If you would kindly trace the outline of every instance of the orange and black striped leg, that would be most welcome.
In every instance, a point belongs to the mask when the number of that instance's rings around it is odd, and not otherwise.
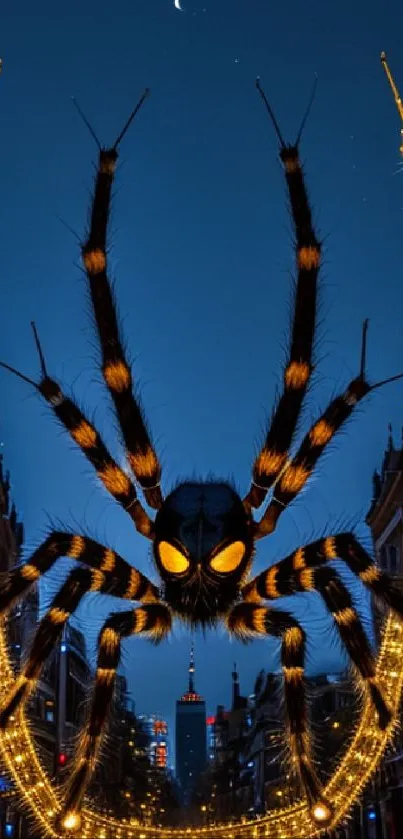
[[[84,595],[90,591],[101,591],[110,594],[113,588],[113,580],[109,579],[99,571],[82,567],[78,567],[73,569],[65,582],[53,600],[49,610],[39,624],[27,661],[22,671],[17,678],[11,690],[2,703],[0,709],[0,728],[4,728],[9,721],[11,716],[24,704],[35,687],[40,675],[43,665],[60,638],[64,627],[71,615],[75,611]]]
[[[317,543],[316,553],[320,556],[322,562],[338,558],[343,561],[371,592],[374,596],[393,610],[403,619],[403,588],[400,580],[395,579],[379,569],[375,564],[371,557],[351,532],[345,532],[335,536],[324,539]]]
[[[375,661],[366,635],[347,589],[333,568],[325,565],[329,560],[346,557],[346,562],[368,587],[403,616],[403,595],[396,583],[376,568],[370,557],[351,533],[318,540],[297,550],[259,575],[242,589],[242,597],[247,601],[258,602],[264,599],[274,599],[304,591],[316,590],[321,594],[327,607],[334,617],[338,631],[350,657],[368,688],[378,714],[380,728],[386,728],[390,721],[390,713],[375,678]]]
[[[261,538],[273,531],[281,514],[292,502],[305,486],[319,458],[328,444],[350,416],[358,403],[371,391],[401,377],[396,376],[371,386],[366,380],[363,368],[361,374],[350,382],[345,392],[331,401],[324,413],[305,436],[295,456],[283,470],[275,485],[273,497],[255,531],[255,538]],[[365,340],[366,325],[364,325],[364,342]]]
[[[348,590],[333,567],[323,567],[309,568],[296,572],[296,591],[317,591],[322,597],[326,606],[333,616],[338,633],[353,663],[370,695],[378,715],[378,724],[383,731],[391,721],[391,713],[382,694],[376,678],[376,662],[367,637]]]
[[[333,536],[322,538],[298,549],[260,574],[243,588],[242,597],[247,600],[274,599],[295,592],[295,572],[319,567],[335,559],[343,560],[349,568],[378,599],[386,604],[403,618],[403,589],[401,583],[380,570],[374,563],[371,557],[351,532],[344,532]]]
[[[5,614],[17,600],[23,597],[31,586],[44,574],[50,570],[59,558],[66,557],[76,560],[94,570],[106,574],[117,596],[144,602],[159,600],[158,589],[142,574],[128,563],[114,551],[87,537],[54,530],[30,557],[28,562],[6,573],[0,575],[0,614]]]
[[[107,271],[107,232],[110,210],[111,192],[118,154],[117,149],[120,138],[111,149],[100,149],[98,168],[96,176],[89,235],[82,249],[83,264],[87,275],[92,303],[102,354],[102,372],[107,387],[111,395],[122,433],[129,463],[144,493],[147,502],[153,507],[158,509],[162,503],[162,496],[160,487],[161,475],[161,468],[138,400],[134,394],[131,369],[127,361],[120,332],[115,303]]]
[[[324,799],[321,784],[314,767],[312,755],[311,742],[308,722],[304,672],[306,640],[305,632],[292,615],[287,612],[271,609],[257,603],[240,603],[235,606],[226,621],[230,633],[241,640],[246,640],[250,637],[268,635],[282,638],[281,658],[284,682],[286,717],[290,742],[292,763],[299,776],[314,818],[316,813],[320,813],[322,823],[331,819],[332,809]],[[322,818],[325,813],[327,818]]]
[[[135,634],[148,637],[157,644],[169,633],[171,626],[171,615],[168,607],[163,604],[150,604],[134,610],[111,614],[105,623],[100,633],[96,675],[89,716],[75,758],[75,763],[66,787],[61,823],[73,823],[78,830],[80,823],[79,811],[84,794],[95,768],[114,691],[116,673],[121,657],[121,639]]]
[[[71,398],[65,396],[57,382],[48,375],[42,350],[35,325],[32,324],[36,343],[40,359],[42,373],[40,382],[36,383],[10,366],[0,362],[0,364],[33,386],[44,397],[58,419],[95,469],[99,478],[106,489],[118,503],[122,505],[132,518],[137,529],[148,538],[152,538],[153,523],[139,501],[134,485],[128,476],[117,464],[111,456],[100,435]]]
[[[313,369],[313,356],[317,303],[317,287],[321,256],[321,246],[313,227],[311,211],[298,149],[298,142],[290,147],[285,144],[275,122],[281,145],[280,156],[284,168],[295,234],[297,273],[292,331],[287,363],[285,368],[282,394],[273,415],[262,449],[254,463],[252,485],[244,503],[256,508],[262,504],[268,491],[284,467]],[[258,82],[258,88],[272,117],[270,107]]]

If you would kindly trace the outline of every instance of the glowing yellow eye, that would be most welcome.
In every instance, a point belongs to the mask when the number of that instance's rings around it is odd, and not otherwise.
[[[229,573],[237,569],[245,555],[245,547],[244,543],[240,541],[237,541],[232,543],[214,556],[211,560],[210,565],[213,570],[219,573]]]
[[[159,557],[164,568],[168,573],[179,574],[183,573],[189,568],[189,560],[185,555],[170,543],[163,541],[158,546]]]

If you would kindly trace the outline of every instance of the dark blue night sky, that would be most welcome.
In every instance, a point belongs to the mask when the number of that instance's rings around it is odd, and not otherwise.
[[[122,462],[111,412],[96,369],[96,349],[79,261],[79,246],[66,224],[82,236],[86,221],[96,147],[69,100],[74,94],[103,142],[112,142],[145,85],[153,92],[123,144],[113,216],[112,265],[123,323],[142,397],[163,462],[165,492],[179,476],[204,475],[233,476],[241,492],[246,492],[255,450],[281,376],[294,259],[282,172],[278,160],[276,139],[253,83],[259,73],[287,138],[294,138],[316,71],[320,84],[302,144],[310,193],[326,251],[320,298],[319,373],[304,414],[304,428],[358,370],[362,318],[370,318],[368,365],[372,381],[402,371],[402,181],[399,175],[399,122],[378,56],[383,48],[403,89],[403,10],[401,2],[271,3],[260,0],[183,0],[184,12],[175,11],[172,0],[125,0],[58,3],[21,1],[3,8],[1,52],[5,64],[1,83],[2,213],[0,357],[34,378],[39,371],[28,322],[36,320],[51,373],[92,413],[107,443]],[[155,579],[147,542],[135,533],[130,519],[110,501],[85,462],[29,387],[1,371],[1,440],[16,503],[25,523],[28,547],[39,544],[49,517],[91,532]],[[380,463],[391,421],[398,446],[403,415],[403,384],[398,382],[369,398],[321,464],[307,490],[282,519],[275,536],[258,544],[257,571],[313,537],[363,520],[370,501],[372,471]],[[125,643],[125,670],[138,712],[160,712],[172,722],[175,698],[185,689],[190,640],[184,628],[176,627],[172,640],[155,649],[140,640]],[[278,667],[278,644],[261,642],[244,647],[229,641],[223,631],[196,638],[196,684],[212,712],[218,702],[229,703],[232,660],[238,662],[242,691],[251,692],[258,669]],[[340,670],[342,661],[316,594],[287,602],[310,631],[309,672]],[[91,598],[80,611],[90,645],[115,601]]]

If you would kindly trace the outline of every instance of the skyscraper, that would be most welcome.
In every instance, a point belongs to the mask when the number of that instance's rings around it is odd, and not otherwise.
[[[206,711],[204,698],[196,693],[194,677],[195,672],[194,655],[194,648],[192,643],[190,655],[188,691],[176,702],[176,776],[181,788],[182,799],[185,806],[190,802],[192,791],[205,767],[207,758],[206,741]]]
[[[154,715],[137,715],[137,747],[140,743],[142,748],[147,755],[152,765],[161,769],[165,769],[168,764],[168,723],[159,716]]]

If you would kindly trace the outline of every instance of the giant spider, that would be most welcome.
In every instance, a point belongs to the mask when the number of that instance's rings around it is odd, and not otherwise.
[[[153,520],[139,499],[133,480],[114,461],[95,427],[49,375],[34,323],[33,328],[42,371],[39,384],[5,364],[1,364],[37,389],[95,469],[106,489],[131,517],[137,530],[152,542],[155,565],[161,579],[160,588],[114,551],[78,533],[52,531],[26,563],[0,577],[0,613],[4,613],[61,557],[70,557],[79,563],[64,582],[39,625],[28,659],[0,710],[0,725],[4,728],[34,688],[44,662],[61,635],[64,626],[89,590],[139,602],[143,605],[110,615],[100,631],[96,676],[87,722],[66,787],[63,809],[63,825],[79,826],[81,804],[98,756],[120,659],[122,638],[138,634],[159,642],[169,634],[173,617],[195,626],[226,622],[229,633],[242,639],[268,635],[280,638],[287,727],[293,761],[315,820],[327,824],[333,816],[313,764],[304,689],[305,631],[291,613],[270,606],[266,603],[297,592],[318,591],[323,599],[362,684],[370,695],[382,730],[391,722],[391,715],[375,676],[375,658],[349,592],[330,562],[339,557],[373,593],[403,617],[403,596],[396,582],[378,569],[352,532],[344,532],[304,545],[249,581],[255,542],[273,532],[279,518],[306,484],[322,452],[368,392],[400,376],[370,386],[365,373],[366,327],[364,323],[360,372],[328,406],[303,439],[293,458],[289,454],[301,408],[312,376],[318,275],[322,249],[315,232],[298,150],[305,117],[295,143],[287,146],[258,79],[257,86],[278,137],[294,226],[297,273],[291,341],[283,377],[283,389],[254,465],[250,489],[242,500],[228,481],[184,481],[165,497],[162,493],[160,464],[133,388],[132,374],[125,356],[107,269],[107,234],[111,192],[120,142],[147,95],[146,90],[112,148],[100,147],[88,238],[81,249],[102,353],[101,369],[122,432],[128,464],[148,506],[157,511]],[[272,487],[273,496],[258,522],[252,512],[261,507]]]

